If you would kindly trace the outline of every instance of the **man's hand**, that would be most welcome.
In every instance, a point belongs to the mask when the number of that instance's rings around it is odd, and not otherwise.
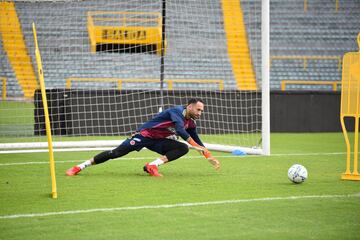
[[[220,168],[220,163],[217,159],[213,157],[208,149],[203,147],[194,147],[195,149],[207,159],[208,159],[209,163],[213,165],[215,169],[215,170],[219,170]]]
[[[220,162],[215,158],[211,156],[212,157],[207,158],[210,164],[212,164],[215,169],[215,170],[219,170],[220,168]]]
[[[208,160],[210,164],[212,164],[215,170],[219,170],[220,168],[220,163],[217,159],[212,156],[209,150],[203,147],[193,147]]]
[[[220,167],[220,163],[217,159],[213,157],[208,149],[202,146],[201,146],[194,141],[190,136],[188,140],[187,138],[187,141],[192,147],[198,151],[214,166],[215,170],[218,170]]]
[[[201,154],[205,156],[207,158],[211,156],[210,152],[205,148],[206,147],[201,146],[194,141],[190,136],[189,139],[187,141],[191,146]]]
[[[199,154],[206,156],[204,154],[205,151],[209,152],[205,147],[199,146],[192,146],[195,150],[199,152]]]
[[[203,156],[208,159],[208,158],[212,157],[210,151],[208,149],[204,148],[203,148],[201,153],[202,153]]]
[[[207,159],[211,157],[212,157],[211,152],[206,148],[201,146],[199,147],[194,147],[195,151],[196,150]]]

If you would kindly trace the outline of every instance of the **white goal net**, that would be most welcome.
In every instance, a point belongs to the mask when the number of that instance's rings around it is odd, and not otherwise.
[[[38,88],[32,22],[36,24],[38,43],[41,54],[54,144],[55,149],[81,147],[115,147],[124,139],[134,133],[139,126],[163,109],[176,105],[183,105],[191,98],[201,98],[205,103],[205,112],[197,123],[199,135],[209,148],[222,151],[238,150],[258,154],[269,154],[268,127],[269,117],[264,105],[268,93],[265,65],[267,49],[262,46],[262,16],[268,17],[268,12],[264,12],[267,1],[253,0],[132,0],[125,1],[108,0],[72,1],[18,1],[1,3],[1,77],[3,84],[0,106],[0,147],[4,150],[31,148],[37,149],[46,147],[44,113],[40,90]]]

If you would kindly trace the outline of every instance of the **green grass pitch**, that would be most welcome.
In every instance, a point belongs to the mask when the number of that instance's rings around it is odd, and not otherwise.
[[[93,156],[96,152],[55,152],[58,193],[58,200],[50,199],[51,188],[47,153],[17,154],[0,154],[0,239],[359,239],[360,219],[360,190],[360,182],[340,180],[340,175],[345,169],[345,144],[341,133],[329,133],[325,134],[271,134],[272,156],[244,156],[238,157],[225,153],[214,153],[223,165],[219,172],[214,171],[209,164],[194,151],[182,158],[159,168],[164,178],[152,178],[141,171],[145,162],[153,160],[157,155],[146,150],[128,155],[121,160],[113,160],[101,165],[89,168],[76,177],[65,177],[65,170],[75,164]],[[292,184],[287,178],[287,169],[294,163],[303,164],[308,169],[309,177],[304,184]],[[181,203],[192,203],[186,206]],[[216,205],[213,201],[221,201]]]

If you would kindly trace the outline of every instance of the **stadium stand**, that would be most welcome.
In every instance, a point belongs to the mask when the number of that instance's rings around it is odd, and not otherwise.
[[[49,41],[58,47],[53,48],[51,54],[42,53],[45,76],[47,80],[47,87],[65,87],[65,79],[72,76],[78,77],[107,78],[105,77],[154,79],[159,78],[160,61],[159,56],[152,54],[139,54],[135,56],[130,54],[114,54],[102,53],[92,54],[89,46],[86,17],[87,11],[92,10],[108,11],[113,10],[109,4],[102,4],[97,1],[81,1],[71,9],[64,9],[64,3],[54,7],[54,2],[49,5],[42,3],[29,3],[17,2],[16,7],[22,23],[36,22],[38,30],[40,49],[42,41]],[[183,1],[186,8],[201,10],[197,14],[198,21],[204,23],[197,26],[196,31],[204,41],[208,40],[208,45],[223,46],[223,49],[217,50],[211,53],[205,53],[201,51],[201,46],[205,42],[189,46],[186,41],[184,31],[193,31],[188,29],[179,28],[186,19],[186,15],[172,8],[171,2],[167,7],[171,15],[167,22],[167,44],[172,47],[172,54],[166,54],[165,59],[166,79],[176,79],[180,76],[187,79],[223,79],[217,70],[227,71],[231,75],[231,66],[226,54],[226,42],[225,37],[209,38],[205,30],[212,23],[204,20],[206,11],[213,11],[215,19],[221,19],[221,9],[220,5],[215,9],[204,9],[195,1]],[[28,46],[33,56],[32,26],[22,24]],[[121,11],[134,10],[141,11],[137,1],[131,1],[121,6]],[[161,7],[158,3],[152,6],[147,4],[145,11],[159,12]],[[234,88],[235,84],[233,79],[224,83],[224,88]],[[196,59],[186,56],[186,51],[195,51]],[[69,17],[64,24],[64,18],[59,22],[59,18],[63,16],[65,11]],[[60,41],[58,36],[68,34],[66,41]],[[64,50],[69,52],[68,56],[56,53]],[[138,65],[130,64],[139,61],[139,55],[142,57]],[[223,29],[216,34],[224,35]],[[68,50],[70,41],[72,49]],[[86,69],[80,73],[78,69]],[[196,74],[191,70],[197,69]]]
[[[75,1],[70,9],[67,5],[54,2],[49,3],[29,2],[18,1],[16,7],[25,36],[25,40],[35,64],[32,30],[29,22],[35,21],[37,25],[40,50],[43,41],[52,43],[51,49],[42,49],[48,53],[42,55],[47,87],[52,88],[58,87],[64,88],[68,77],[95,77],[142,78],[150,79],[159,78],[160,60],[156,54],[141,54],[141,63],[134,65],[123,63],[127,61],[133,63],[139,56],[124,54],[91,53],[86,25],[86,11],[102,10],[107,11],[113,10],[110,0],[107,4],[101,4],[105,1]],[[345,52],[357,51],[356,37],[360,29],[360,19],[357,15],[360,11],[360,1],[341,1],[338,12],[336,12],[334,2],[325,0],[308,2],[308,12],[304,12],[304,1],[292,0],[271,0],[271,56],[342,56]],[[231,76],[232,69],[227,54],[225,37],[212,37],[205,30],[223,22],[220,0],[217,8],[208,9],[196,1],[182,0],[187,11],[197,11],[192,15],[199,24],[190,29],[179,28],[186,20],[187,16],[180,9],[173,9],[171,2],[167,5],[168,11],[172,15],[167,20],[167,43],[173,51],[165,56],[165,64],[166,78],[209,79],[222,79],[224,72]],[[333,60],[309,60],[305,70],[301,60],[273,60],[271,66],[271,90],[279,90],[282,80],[313,80],[340,81],[341,73],[338,68],[338,62]],[[241,0],[245,23],[252,28],[248,28],[249,44],[252,52],[261,48],[261,31],[260,27],[261,11],[258,4],[260,0]],[[8,95],[22,96],[21,89],[14,76],[1,44],[1,71],[0,75],[8,78]],[[185,31],[191,33],[195,31],[205,41],[188,47]],[[261,55],[252,56],[258,83],[260,83]],[[129,1],[121,5],[121,11],[136,9],[140,11],[139,1]],[[237,87],[233,77],[228,77],[224,83],[224,89],[233,89]],[[211,52],[202,52],[201,48],[204,43],[210,45],[222,46]],[[295,86],[307,90],[316,89],[331,90],[331,86],[305,86]],[[154,1],[153,5],[147,5],[146,11],[159,12],[161,8],[160,4]],[[219,29],[214,33],[220,36],[225,36],[224,29]],[[188,50],[197,53],[190,58],[185,54]],[[212,11],[213,19],[204,19]],[[66,20],[60,19],[65,13],[69,16]],[[103,88],[108,86],[112,83],[102,83]],[[58,37],[66,33],[66,39]],[[68,55],[60,54],[64,50]],[[191,70],[197,68],[196,74]],[[254,18],[254,12],[258,13]],[[124,87],[132,87],[131,84]]]
[[[16,81],[14,72],[13,72],[3,48],[2,41],[0,41],[0,60],[1,68],[0,77],[6,77],[7,81],[6,86],[7,91],[8,95],[9,93],[14,95],[14,93],[18,96],[23,96],[23,93],[21,88],[18,83],[18,81]]]
[[[360,5],[359,1],[340,1],[338,12],[336,12],[334,1],[308,1],[307,12],[304,12],[304,2],[293,0],[286,1],[280,0],[271,1],[271,38],[270,42],[271,46],[271,56],[337,56],[342,57],[345,52],[353,51],[357,51],[356,37],[360,30],[360,20],[359,15],[360,9]],[[279,89],[282,80],[298,80],[341,81],[341,67],[339,71],[338,60],[308,60],[306,69],[304,69],[302,60],[273,60],[271,67],[271,90]],[[312,90],[310,89],[323,90],[331,90],[332,86],[321,86],[303,85],[301,86],[291,86],[297,89]],[[287,89],[291,89],[290,85]]]

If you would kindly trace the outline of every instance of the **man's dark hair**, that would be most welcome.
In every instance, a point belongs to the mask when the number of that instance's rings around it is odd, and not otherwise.
[[[197,104],[195,103],[200,102],[204,104],[203,100],[199,98],[191,98],[190,100],[189,98],[187,105],[193,104]]]

